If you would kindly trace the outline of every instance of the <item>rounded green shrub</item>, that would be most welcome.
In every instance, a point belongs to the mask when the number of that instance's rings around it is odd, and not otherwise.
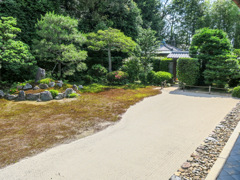
[[[69,98],[77,98],[78,96],[78,94],[76,93],[71,93],[73,94],[69,94],[68,97]]]
[[[172,79],[173,75],[171,73],[162,71],[154,72],[156,71],[150,71],[148,74],[147,79],[150,84],[159,85],[161,85],[162,82],[165,81],[169,83],[173,80]]]
[[[41,79],[39,82],[39,83],[44,84],[48,84],[53,81],[51,78],[44,78],[46,79]]]
[[[234,88],[232,94],[233,98],[234,97],[240,98],[240,86],[238,86]]]
[[[53,98],[55,98],[58,94],[59,92],[56,90],[50,90],[49,92],[51,93]]]
[[[100,77],[105,76],[106,76],[107,72],[107,69],[100,64],[97,64],[93,65],[91,69],[90,69],[88,73],[92,76]]]
[[[128,77],[128,73],[126,73],[122,71],[114,71],[107,74],[107,79],[110,84],[118,85],[122,85],[127,83]]]

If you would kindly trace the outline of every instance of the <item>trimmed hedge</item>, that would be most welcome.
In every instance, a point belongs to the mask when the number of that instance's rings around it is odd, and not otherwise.
[[[191,58],[179,58],[177,61],[177,72],[178,78],[181,83],[186,83],[188,85],[193,85],[197,84],[200,73],[199,72],[199,64],[197,59]]]
[[[157,72],[158,71],[162,71],[169,72],[169,64],[172,60],[171,58],[161,57],[152,57],[151,60],[153,66],[153,70]]]
[[[153,71],[151,71],[150,73],[149,71],[147,78],[149,83],[151,84],[158,85],[162,85],[160,84],[164,81],[167,81],[168,83],[172,82],[172,79],[173,75],[171,73],[162,71],[157,72]]]
[[[238,86],[234,88],[232,94],[233,98],[234,97],[240,98],[240,86]]]

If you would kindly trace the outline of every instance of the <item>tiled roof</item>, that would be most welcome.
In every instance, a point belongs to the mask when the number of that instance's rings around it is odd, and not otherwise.
[[[157,49],[158,52],[165,51],[165,52],[168,51],[183,51],[180,49],[167,44],[164,44],[160,46],[159,49]]]
[[[174,51],[168,55],[167,58],[190,58],[189,53],[188,51]]]

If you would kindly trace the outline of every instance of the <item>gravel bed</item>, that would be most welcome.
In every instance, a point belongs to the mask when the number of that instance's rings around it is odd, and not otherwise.
[[[169,180],[204,180],[210,171],[215,162],[219,156],[224,147],[237,125],[240,120],[240,103],[238,103],[234,109],[228,114],[226,116],[223,121],[220,122],[220,124],[216,126],[214,130],[203,142],[191,155],[191,157],[185,162],[182,165],[172,176]]]

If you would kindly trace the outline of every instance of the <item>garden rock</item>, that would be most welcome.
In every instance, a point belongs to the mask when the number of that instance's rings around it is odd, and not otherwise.
[[[23,90],[27,90],[32,89],[32,85],[28,83],[23,87]]]
[[[83,89],[83,86],[81,85],[78,86],[79,89]]]
[[[32,89],[35,90],[41,89],[37,86],[36,86]]]
[[[16,100],[18,96],[17,95],[13,95],[7,94],[6,97],[7,100]]]
[[[47,89],[49,86],[46,84],[39,84],[39,87],[42,89]]]
[[[40,99],[43,101],[49,101],[53,99],[52,94],[48,91],[43,91],[45,92],[41,92],[40,95]]]
[[[72,88],[68,88],[68,90],[67,88],[65,92],[64,95],[65,93],[64,97],[68,97],[70,95],[68,94],[76,93]]]
[[[26,100],[35,101],[39,99],[40,99],[40,93],[35,93],[37,94],[26,94]]]
[[[64,98],[64,94],[63,93],[59,93],[55,98],[56,100],[60,100]]]
[[[59,82],[55,84],[57,85],[56,86],[60,87],[60,89],[63,85],[63,83]]]
[[[76,91],[78,90],[78,87],[75,85],[73,85],[72,89]]]
[[[55,86],[55,82],[50,82],[49,85],[49,87],[54,87]]]
[[[37,99],[37,102],[41,102],[41,99]]]
[[[39,82],[38,81],[45,78],[45,70],[41,68],[38,68],[37,74],[36,75],[35,82]]]
[[[24,91],[22,89],[19,93],[17,100],[20,101],[24,101],[26,96]]]
[[[0,91],[0,98],[3,98],[5,94],[4,93],[1,89]]]

